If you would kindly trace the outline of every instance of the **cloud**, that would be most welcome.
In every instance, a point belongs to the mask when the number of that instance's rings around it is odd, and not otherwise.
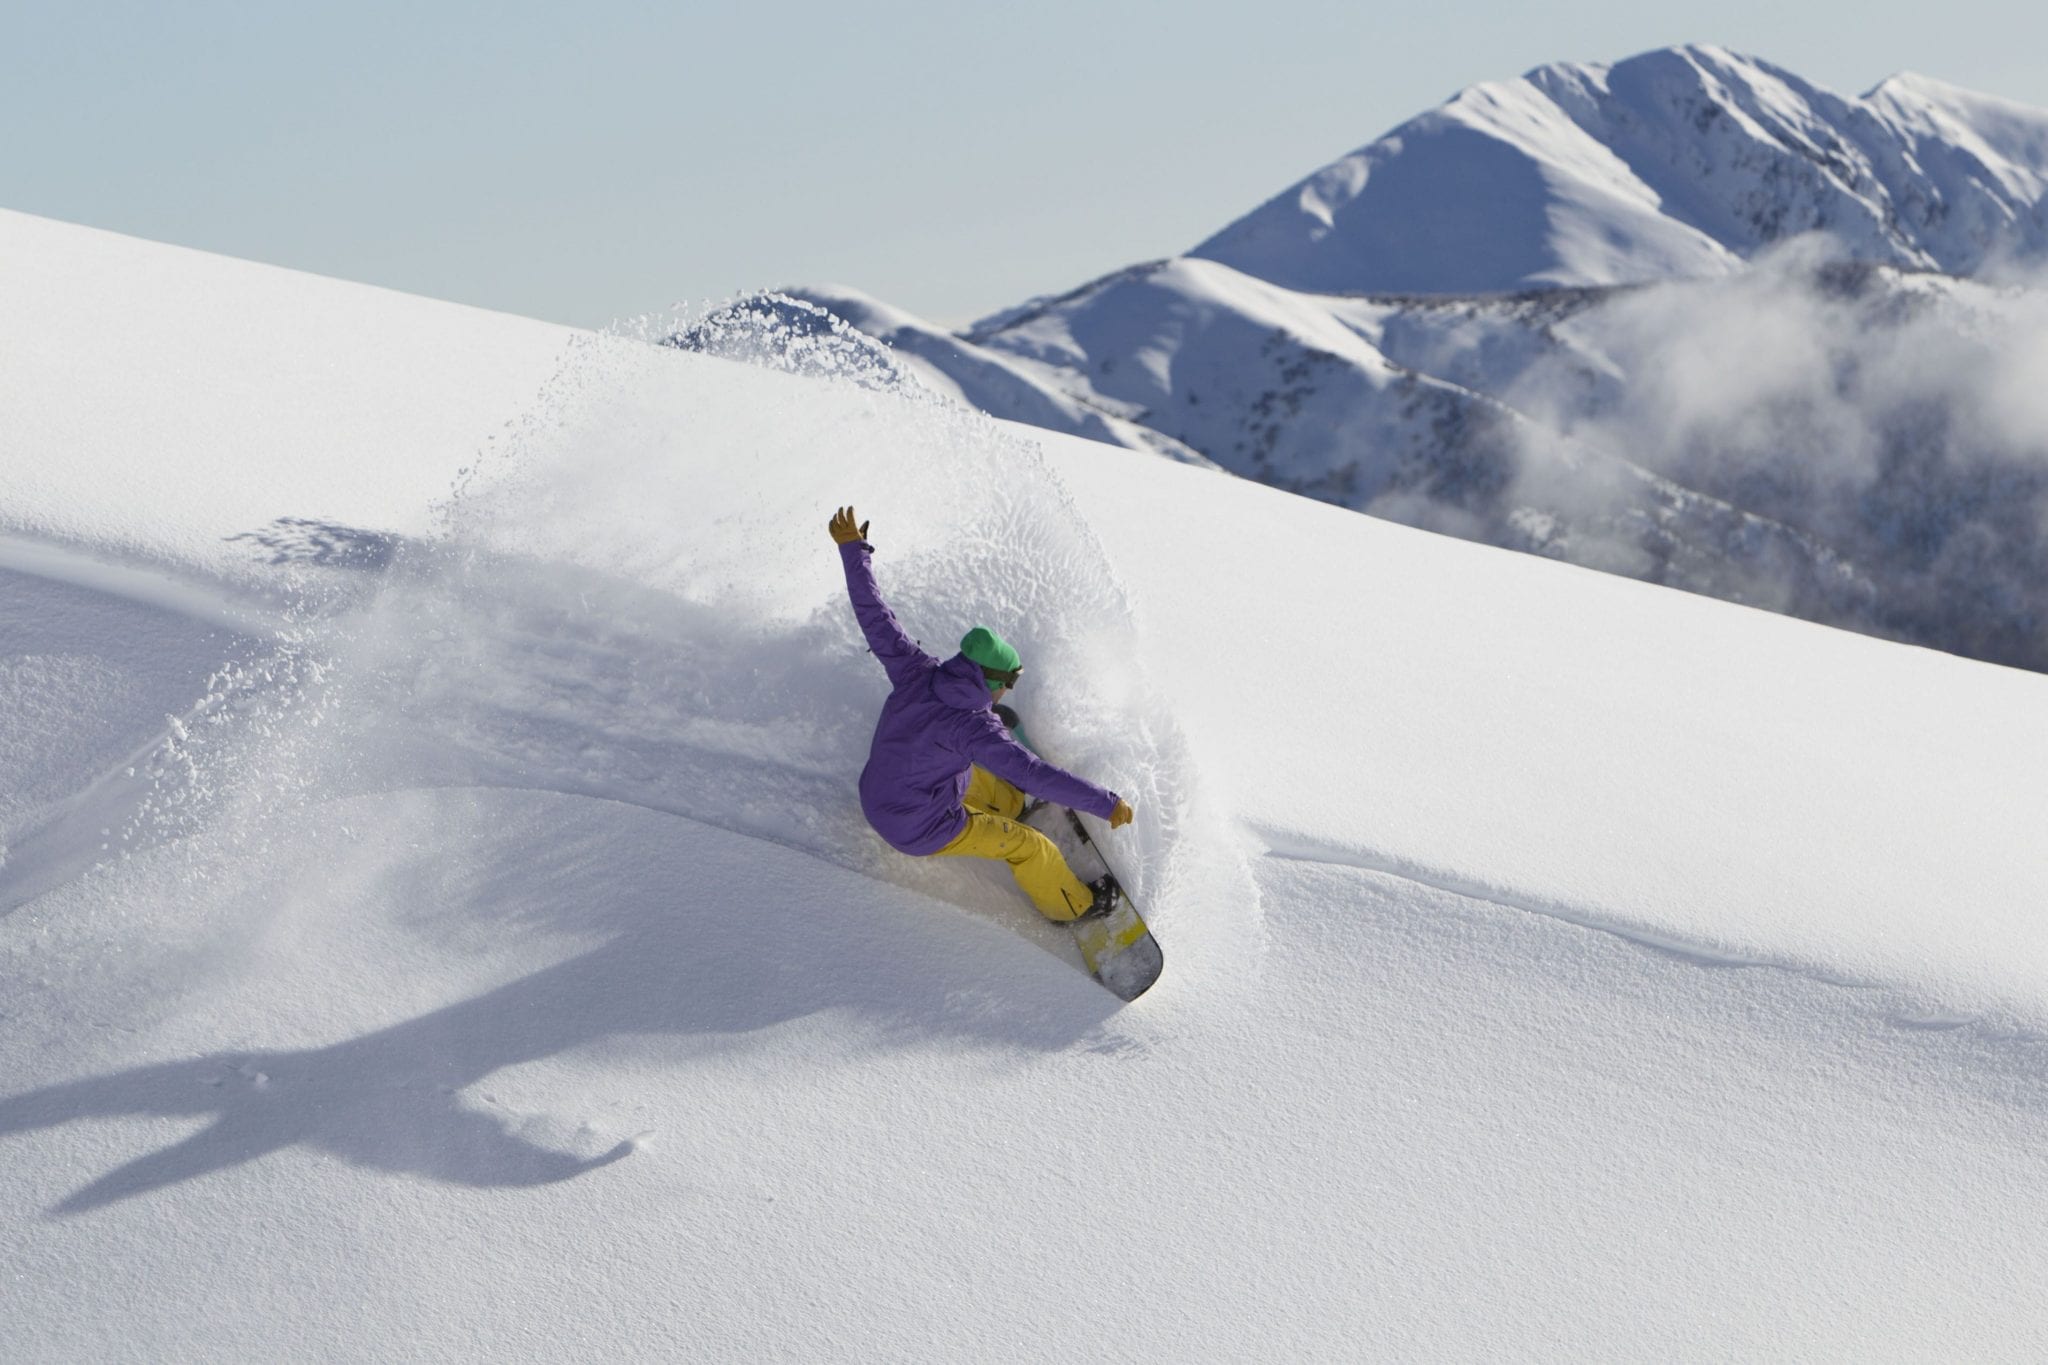
[[[1820,239],[1799,239],[1730,280],[1665,284],[1619,293],[1559,325],[1569,342],[1519,377],[1507,400],[1584,457],[1620,458],[1755,519],[1752,536],[1732,535],[1726,510],[1680,502],[1655,515],[1662,533],[1723,558],[1712,576],[1665,574],[1661,580],[1762,605],[2004,663],[2048,670],[2043,605],[2048,596],[2048,298],[2037,288],[1911,273],[1845,261]],[[1555,477],[1555,457],[1528,442],[1518,492],[1594,536],[1642,537],[1640,498],[1612,479],[1568,481]],[[1586,356],[1609,368],[1603,382],[1590,382]]]

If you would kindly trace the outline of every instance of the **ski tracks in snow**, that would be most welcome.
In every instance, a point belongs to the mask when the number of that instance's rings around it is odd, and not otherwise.
[[[1918,1031],[1980,1030],[1989,1039],[2030,1043],[2048,1042],[2048,1032],[1978,1011],[1953,1009],[1914,993],[1911,984],[1858,978],[1810,961],[1754,955],[1725,945],[1675,937],[1647,925],[1558,899],[1529,894],[1367,847],[1315,840],[1284,829],[1251,825],[1246,830],[1271,859],[1352,869],[1510,911],[1539,916],[1621,939],[1643,950],[1709,970],[1745,969],[1779,972],[1845,990],[1883,992],[1893,1001],[1885,1016],[1897,1028]]]

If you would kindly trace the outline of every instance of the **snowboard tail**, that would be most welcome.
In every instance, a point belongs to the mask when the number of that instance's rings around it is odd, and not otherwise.
[[[1076,836],[1096,858],[1116,892],[1116,904],[1108,914],[1076,922],[1073,926],[1076,942],[1093,977],[1124,1001],[1135,1000],[1157,980],[1163,969],[1163,952],[1075,811],[1065,810],[1065,815]]]

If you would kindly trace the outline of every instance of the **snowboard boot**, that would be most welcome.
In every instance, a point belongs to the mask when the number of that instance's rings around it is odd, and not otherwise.
[[[1075,917],[1071,923],[1078,923],[1107,916],[1115,910],[1121,899],[1120,889],[1112,877],[1106,875],[1094,882],[1087,884],[1095,896],[1089,908]]]

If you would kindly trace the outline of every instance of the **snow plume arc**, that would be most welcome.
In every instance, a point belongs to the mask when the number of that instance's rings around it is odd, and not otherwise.
[[[1141,615],[1118,577],[1113,556],[1033,439],[926,390],[874,342],[817,306],[770,294],[692,316],[648,318],[594,344],[576,399],[450,506],[446,526],[462,567],[444,585],[492,601],[491,611],[537,609],[599,633],[616,666],[614,698],[553,699],[550,712],[616,716],[628,732],[612,750],[639,778],[629,798],[783,843],[1018,921],[1014,888],[979,868],[909,862],[880,848],[849,800],[885,686],[846,607],[840,564],[823,532],[831,509],[851,502],[870,521],[884,593],[913,638],[942,658],[971,624],[994,623],[1025,657],[1025,680],[1014,699],[1049,756],[1124,793],[1147,817],[1120,841],[1126,879],[1157,904],[1221,903],[1207,920],[1219,969],[1256,937],[1256,896],[1220,813],[1204,791],[1195,757],[1147,660]],[[1176,969],[1200,969],[1203,946],[1182,943]],[[517,609],[480,580],[519,583]],[[618,796],[624,788],[591,775],[570,782]]]
[[[886,682],[857,633],[825,524],[832,507],[852,502],[873,525],[881,579],[900,620],[931,653],[946,655],[969,624],[996,623],[1024,654],[1027,678],[1016,698],[1043,750],[1129,797],[1142,820],[1118,836],[1119,873],[1156,906],[1163,933],[1183,914],[1201,929],[1176,943],[1176,972],[1242,976],[1259,923],[1248,874],[1146,659],[1141,626],[1107,552],[1034,442],[906,383],[869,343],[826,316],[780,307],[740,307],[682,322],[667,319],[580,340],[531,413],[461,478],[438,512],[438,535],[395,547],[361,597],[311,614],[292,646],[295,671],[245,706],[246,717],[179,761],[151,799],[156,809],[191,805],[180,793],[260,787],[263,799],[232,804],[243,850],[281,820],[321,820],[317,806],[362,793],[420,788],[517,787],[624,802],[744,833],[962,905],[1062,953],[1066,934],[1037,920],[997,868],[912,861],[889,852],[867,829],[852,795]]]

